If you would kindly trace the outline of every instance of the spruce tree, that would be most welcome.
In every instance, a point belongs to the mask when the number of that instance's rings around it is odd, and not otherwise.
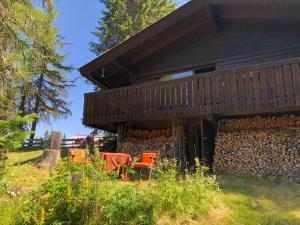
[[[175,4],[170,0],[98,0],[105,6],[105,10],[101,13],[103,13],[103,17],[99,21],[99,25],[96,29],[96,31],[92,33],[98,38],[99,42],[90,42],[90,48],[97,56],[127,39],[148,26],[154,23],[171,12],[175,10]]]

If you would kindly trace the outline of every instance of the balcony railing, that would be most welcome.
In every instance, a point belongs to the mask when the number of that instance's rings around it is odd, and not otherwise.
[[[256,113],[284,111],[295,111],[300,110],[300,58],[263,64],[232,70],[222,71],[196,75],[189,77],[175,80],[149,83],[85,94],[84,111],[83,119],[85,125],[103,126],[112,123],[117,123],[129,121],[161,120],[174,118],[189,117],[195,117],[209,115],[225,115],[247,113]]]

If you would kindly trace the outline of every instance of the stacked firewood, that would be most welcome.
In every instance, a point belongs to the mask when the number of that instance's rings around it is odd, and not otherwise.
[[[267,129],[272,128],[276,129],[277,128],[298,127],[300,127],[300,117],[293,116],[291,115],[292,116],[272,117],[263,118],[261,117],[249,118],[237,120],[223,120],[221,124],[221,130],[224,131],[231,131],[245,129],[262,129],[266,128]]]
[[[217,137],[214,162],[214,168],[217,173],[226,172],[236,174],[243,174],[261,177],[266,177],[272,179],[286,179],[293,181],[300,182],[300,140],[299,117],[286,116],[278,118],[261,118],[223,121]]]
[[[144,151],[159,151],[160,156],[164,158],[170,158],[174,157],[174,151],[175,147],[174,144],[174,140],[172,136],[172,129],[154,130],[150,131],[146,130],[133,130],[129,129],[127,133],[127,137],[126,137],[121,141],[119,151],[125,153],[129,154],[133,157],[140,157]]]
[[[137,130],[129,129],[127,135],[127,137],[132,138],[143,139],[156,138],[163,137],[168,138],[172,137],[172,130],[170,127],[169,129],[155,130],[150,131],[146,130]]]

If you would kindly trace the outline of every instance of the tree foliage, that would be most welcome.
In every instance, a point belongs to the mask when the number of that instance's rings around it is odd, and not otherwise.
[[[30,133],[25,131],[21,128],[24,123],[31,123],[35,118],[36,120],[36,115],[33,114],[23,117],[18,114],[17,114],[13,116],[13,117],[2,120],[0,118],[0,183],[3,176],[4,176],[5,166],[5,162],[7,159],[7,152],[10,150],[20,148],[24,140]],[[1,190],[1,186],[0,184],[0,188]]]
[[[98,38],[99,42],[95,43],[95,42],[90,43],[90,47],[93,52],[98,55],[102,54],[109,49],[129,38],[133,35],[175,10],[175,4],[170,0],[99,0],[105,6],[105,10],[103,12],[103,17],[99,21],[99,25],[94,33],[94,35]]]
[[[29,0],[2,0],[0,3],[0,102],[0,119],[8,119],[18,111],[22,111],[22,116],[36,113],[44,121],[49,121],[51,116],[67,116],[71,113],[66,100],[67,88],[73,86],[73,82],[68,79],[66,73],[70,71],[72,67],[64,66],[65,55],[58,52],[64,45],[63,41],[59,36],[59,29],[52,25],[56,15],[54,6],[51,0],[43,0],[39,1]],[[36,120],[33,124],[32,129],[34,132],[36,125]]]
[[[16,115],[9,119],[4,120],[0,120],[0,151],[3,150],[7,150],[16,149],[20,147],[21,147],[22,143],[26,137],[27,137],[30,132],[28,132],[24,131],[20,128],[23,123],[31,123],[36,117],[37,116],[33,114],[23,117],[17,114],[18,115]]]

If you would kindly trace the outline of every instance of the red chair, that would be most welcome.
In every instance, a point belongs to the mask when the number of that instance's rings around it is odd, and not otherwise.
[[[141,161],[137,162],[134,167],[137,168],[152,168],[155,164],[156,160],[158,156],[158,152],[153,151],[151,152],[145,152],[142,154]]]

